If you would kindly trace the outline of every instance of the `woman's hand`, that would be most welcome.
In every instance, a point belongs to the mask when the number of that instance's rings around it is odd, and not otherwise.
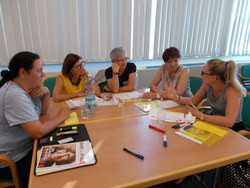
[[[147,99],[152,99],[156,98],[156,94],[152,92],[147,92],[143,94],[142,98]]]
[[[178,98],[177,94],[176,96],[176,91],[175,90],[170,88],[171,87],[166,87],[165,86],[164,91],[163,90],[160,94],[160,96],[165,99],[177,100]]]
[[[186,105],[186,108],[188,112],[191,112],[193,116],[195,116],[199,118],[202,114],[196,106],[191,102],[190,101],[190,105]]]
[[[113,73],[115,73],[119,71],[120,67],[118,63],[112,62],[112,69]]]
[[[87,77],[89,73],[85,68],[83,71],[83,76],[86,76]]]
[[[59,110],[58,115],[57,117],[61,118],[61,122],[62,122],[67,119],[68,119],[71,113],[71,112],[70,108],[65,108],[63,107]]]
[[[49,89],[48,88],[44,86],[40,86],[40,87],[33,89],[29,91],[29,94],[31,98],[36,97],[38,97],[42,95],[49,95],[50,93]]]

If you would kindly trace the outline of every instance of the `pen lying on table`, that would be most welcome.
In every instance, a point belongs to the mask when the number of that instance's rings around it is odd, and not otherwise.
[[[165,130],[158,128],[152,125],[149,125],[149,128],[156,130],[160,132],[165,133]]]
[[[56,136],[68,135],[72,134],[76,134],[80,133],[76,130],[72,130],[74,131],[68,131],[56,133]]]
[[[135,157],[139,157],[138,158],[143,160],[144,158],[144,156],[133,152],[127,149],[128,148],[123,148],[123,150],[135,156]]]

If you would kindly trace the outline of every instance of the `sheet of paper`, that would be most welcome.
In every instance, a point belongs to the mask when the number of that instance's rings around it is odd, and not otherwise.
[[[80,98],[82,99],[75,99],[67,100],[66,103],[67,103],[69,107],[75,107],[85,105],[85,98]]]
[[[65,120],[65,124],[68,125],[76,124],[79,123],[78,116],[77,118],[77,113],[75,112],[73,112],[71,113],[69,118]]]
[[[138,98],[142,96],[143,94],[139,92],[135,91],[133,92],[129,92],[118,94],[114,94],[115,97],[121,98],[125,100],[136,98]]]
[[[158,116],[158,114],[163,114],[164,118],[164,121],[173,122],[183,122],[184,120],[184,113],[175,112],[164,110],[160,108],[153,108],[151,109],[150,110],[149,115],[149,119],[157,120]]]
[[[169,111],[165,111],[165,121],[174,122],[184,122],[184,113],[176,112]]]
[[[158,101],[155,103],[159,106],[163,108],[169,108],[177,106],[178,106],[180,105],[170,100],[167,101]]]

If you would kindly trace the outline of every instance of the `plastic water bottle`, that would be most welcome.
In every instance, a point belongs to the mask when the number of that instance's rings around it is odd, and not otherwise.
[[[86,78],[86,83],[85,87],[86,91],[86,98],[85,96],[86,108],[88,109],[88,113],[91,114],[91,113],[95,113],[96,109],[96,101],[95,94],[92,88],[93,88],[94,80],[94,79],[89,73],[87,80]]]

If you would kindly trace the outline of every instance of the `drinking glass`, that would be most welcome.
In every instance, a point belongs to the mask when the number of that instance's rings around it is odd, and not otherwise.
[[[119,97],[117,99],[118,105],[119,107],[123,107],[125,103],[124,101],[125,100]]]
[[[157,119],[158,123],[162,124],[165,120],[165,114],[163,110],[157,110]]]
[[[81,106],[80,109],[81,118],[84,119],[88,119],[89,113],[88,114],[88,110],[85,106]]]

